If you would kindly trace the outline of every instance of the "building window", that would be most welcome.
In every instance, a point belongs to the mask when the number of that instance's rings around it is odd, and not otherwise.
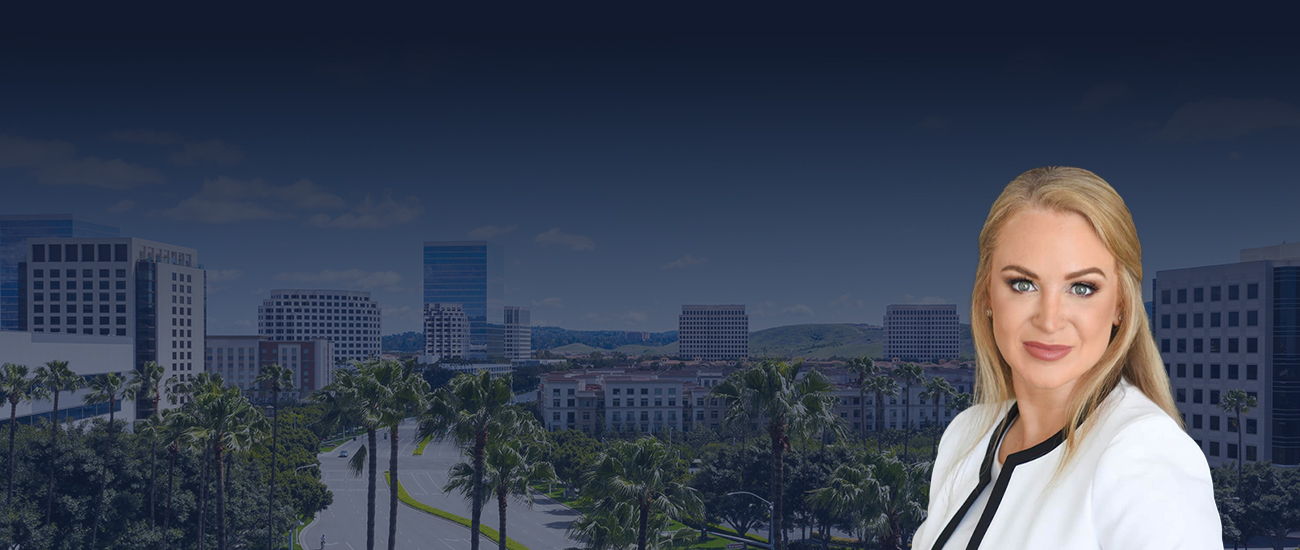
[[[1257,450],[1256,446],[1250,445],[1246,445],[1246,461],[1257,461]]]
[[[1254,337],[1246,338],[1247,346],[1246,353],[1258,353],[1258,338]]]
[[[1202,415],[1198,414],[1193,414],[1193,429],[1202,429]]]
[[[1252,364],[1248,364],[1246,367],[1246,380],[1258,380],[1258,365]]]
[[[1161,317],[1161,329],[1169,329],[1170,327],[1171,316],[1168,314],[1163,314]]]
[[[1180,363],[1177,366],[1177,377],[1182,378],[1186,378],[1186,364]]]
[[[1239,378],[1239,372],[1238,365],[1234,364],[1228,364],[1228,379],[1235,380]]]
[[[1177,294],[1178,298],[1177,303],[1181,304],[1183,303],[1187,303],[1187,293],[1186,289],[1178,289]]]
[[[1187,353],[1187,339],[1183,338],[1179,338],[1177,341],[1177,353]]]
[[[1193,378],[1203,378],[1203,364],[1193,364]]]
[[[1200,303],[1204,301],[1204,288],[1194,288],[1194,302]]]
[[[1220,364],[1210,364],[1210,379],[1220,379]]]
[[[1161,290],[1161,303],[1166,305],[1171,303],[1171,294],[1170,290]]]
[[[1177,396],[1176,400],[1180,403],[1186,403],[1186,390],[1182,388],[1177,388]]]
[[[1227,459],[1238,459],[1238,450],[1237,445],[1233,443],[1227,443]]]
[[[1177,328],[1187,328],[1187,314],[1177,314]]]
[[[1228,338],[1228,353],[1239,353],[1239,338]]]
[[[1259,283],[1249,283],[1247,286],[1247,299],[1258,299],[1259,291]]]
[[[1210,431],[1220,431],[1220,417],[1217,415],[1211,415],[1209,419],[1210,421]]]
[[[1210,353],[1221,353],[1221,338],[1209,338],[1210,344]]]
[[[1258,326],[1259,314],[1258,310],[1248,310],[1247,313],[1247,317],[1246,326]]]
[[[1203,403],[1203,389],[1193,389],[1193,403],[1198,404]]]
[[[1161,353],[1170,353],[1171,348],[1170,343],[1170,339],[1162,339],[1161,344]]]
[[[1221,286],[1214,286],[1210,288],[1210,301],[1216,302],[1221,300]]]

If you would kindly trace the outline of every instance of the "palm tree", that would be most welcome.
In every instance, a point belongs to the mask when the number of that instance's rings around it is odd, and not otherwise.
[[[390,503],[388,549],[395,550],[396,540],[398,496],[397,486],[398,482],[399,430],[400,424],[408,417],[408,413],[417,412],[424,410],[430,386],[421,374],[404,368],[401,363],[394,361],[383,361],[373,367],[372,371],[376,382],[385,392],[383,405],[380,411],[382,425],[389,428],[390,450]]]
[[[350,462],[354,475],[359,475],[368,458],[369,469],[367,521],[367,550],[374,550],[377,477],[377,430],[383,424],[382,408],[386,402],[387,390],[375,382],[372,364],[364,364],[353,361],[353,368],[336,370],[334,374],[335,380],[312,397],[325,405],[326,413],[322,420],[335,423],[341,422],[362,424],[367,433],[368,445],[362,446]]]
[[[489,433],[506,418],[504,411],[508,410],[513,396],[510,380],[506,377],[492,378],[489,372],[485,370],[476,375],[466,373],[459,375],[434,393],[421,417],[419,438],[431,436],[439,442],[450,438],[460,449],[472,449],[473,463],[473,493],[471,511],[471,550],[478,550],[483,494],[484,457]]]
[[[45,526],[52,522],[53,501],[55,485],[55,465],[57,461],[57,450],[56,446],[58,429],[59,401],[60,394],[65,391],[74,392],[80,389],[84,383],[84,379],[69,368],[67,361],[53,360],[47,362],[36,370],[36,379],[40,386],[38,395],[43,398],[52,393],[53,403],[50,440],[49,479],[47,491],[47,511],[45,519]]]
[[[679,521],[699,513],[703,506],[697,490],[677,481],[678,472],[686,467],[677,453],[655,437],[643,437],[634,441],[617,441],[607,450],[598,455],[593,466],[584,477],[584,493],[590,493],[594,499],[625,503],[636,512],[637,529],[637,550],[646,550],[652,515]]]
[[[188,416],[186,435],[191,440],[211,446],[217,493],[217,550],[225,550],[227,544],[225,499],[226,489],[223,479],[223,461],[226,452],[238,452],[247,450],[270,429],[269,422],[241,393],[237,386],[210,388],[194,397],[193,405],[183,412]]]
[[[888,375],[880,374],[866,380],[864,388],[867,392],[874,393],[876,409],[875,416],[877,447],[877,453],[881,452],[882,433],[884,428],[884,397],[896,397],[899,392],[897,380]]]
[[[158,407],[161,395],[160,391],[165,373],[164,368],[153,361],[147,361],[140,369],[132,371],[131,387],[137,396],[150,401],[152,405],[150,418],[156,420],[160,417]],[[155,528],[156,472],[156,437],[151,437],[150,470],[150,529]]]
[[[4,395],[11,405],[8,457],[8,484],[6,505],[11,511],[14,482],[14,453],[16,421],[16,408],[20,403],[31,400],[36,383],[35,379],[28,377],[29,371],[28,366],[10,363],[5,363],[0,371],[0,394]]]
[[[767,418],[767,430],[772,446],[771,500],[773,504],[772,528],[774,535],[773,550],[783,549],[781,522],[783,510],[783,454],[790,446],[789,433],[810,433],[825,429],[834,435],[843,435],[843,424],[834,412],[834,406],[839,400],[834,396],[832,383],[817,370],[810,371],[806,376],[799,378],[802,363],[777,362],[766,360],[744,370],[715,386],[712,392],[726,400],[728,418],[746,415],[748,410],[755,410]]]
[[[98,529],[102,513],[102,505],[103,497],[106,487],[108,464],[114,444],[115,410],[119,394],[123,400],[134,400],[136,395],[133,387],[127,385],[126,378],[120,374],[113,372],[97,375],[91,382],[90,387],[91,391],[84,396],[83,400],[86,405],[101,403],[105,401],[109,402],[108,440],[103,456],[103,461],[101,469],[101,486],[96,499],[95,516],[93,523],[91,548],[96,548]]]
[[[168,541],[170,513],[172,509],[172,497],[174,490],[174,472],[176,460],[180,451],[182,439],[188,426],[188,416],[177,409],[169,409],[166,413],[159,416],[154,429],[163,440],[168,442],[167,448],[169,455],[169,460],[167,484],[167,503],[164,513],[162,533],[162,550],[166,550]],[[174,399],[176,394],[172,394]]]
[[[1220,399],[1219,408],[1225,412],[1235,414],[1234,424],[1239,438],[1237,462],[1238,482],[1240,482],[1241,466],[1244,459],[1243,434],[1244,429],[1241,423],[1241,417],[1257,406],[1257,399],[1241,389],[1234,389],[1226,392]]]
[[[931,462],[909,465],[892,456],[861,453],[852,461],[837,468],[826,487],[812,491],[809,497],[816,505],[848,514],[862,531],[864,543],[868,532],[876,536],[883,549],[902,550],[906,529],[922,520],[926,508]]]
[[[530,415],[518,414],[514,421],[501,424],[501,428],[489,435],[489,442],[485,450],[485,469],[482,492],[492,491],[496,494],[499,514],[499,550],[506,550],[507,509],[507,497],[512,496],[531,507],[533,503],[531,486],[535,483],[551,481],[556,477],[552,465],[543,458],[548,445],[543,427]],[[474,475],[472,462],[458,462],[450,470],[447,484],[443,488],[444,493],[457,490],[469,500],[474,493],[473,482]]]
[[[895,368],[894,375],[901,378],[905,386],[902,398],[903,406],[903,421],[905,432],[905,439],[903,451],[903,460],[907,461],[910,443],[910,429],[911,425],[910,408],[910,400],[911,394],[910,390],[913,384],[919,384],[924,382],[924,371],[922,367],[913,363],[905,363]]]
[[[275,531],[273,527],[273,505],[275,493],[275,481],[277,457],[278,429],[278,399],[280,391],[293,389],[293,371],[278,364],[263,366],[253,383],[266,385],[272,394],[272,409],[273,413],[270,478],[268,504],[267,539],[267,550],[273,549]]]
[[[918,395],[922,401],[929,400],[933,400],[935,408],[934,421],[934,428],[935,434],[933,439],[932,462],[937,456],[937,446],[942,430],[939,413],[941,406],[940,402],[945,397],[950,398],[955,395],[956,389],[945,379],[936,375],[925,382],[925,387]]]
[[[866,426],[865,419],[865,407],[866,403],[865,396],[869,392],[865,382],[868,378],[876,376],[881,371],[869,357],[865,355],[859,358],[852,359],[847,362],[846,367],[849,371],[858,374],[858,384],[860,392],[861,416],[863,420],[863,435],[865,435]]]

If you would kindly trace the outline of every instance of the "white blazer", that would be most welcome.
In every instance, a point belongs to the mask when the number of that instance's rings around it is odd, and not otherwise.
[[[1005,464],[998,467],[996,456],[1001,440],[1019,413],[1017,405],[1010,400],[999,405],[979,405],[956,416],[942,436],[932,474],[927,518],[916,531],[911,546],[913,550],[995,549],[1108,550],[1220,550],[1224,547],[1208,462],[1195,442],[1158,406],[1124,378],[1085,422],[1097,422],[1054,487],[1044,491],[1064,452],[1064,429],[1044,442],[1008,456]],[[956,456],[974,428],[969,425],[983,407],[997,407],[1004,420],[980,437],[980,443],[969,456]]]

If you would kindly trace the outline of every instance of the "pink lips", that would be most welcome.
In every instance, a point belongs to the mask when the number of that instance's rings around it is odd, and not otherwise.
[[[1046,361],[1054,361],[1063,357],[1069,353],[1072,348],[1071,346],[1047,345],[1036,342],[1025,342],[1024,346],[1027,352],[1036,358]]]

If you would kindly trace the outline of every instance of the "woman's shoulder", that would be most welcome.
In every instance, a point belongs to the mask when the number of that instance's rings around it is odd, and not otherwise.
[[[1185,475],[1209,479],[1208,463],[1200,447],[1167,412],[1136,387],[1124,380],[1115,390],[1119,393],[1113,401],[1108,399],[1108,409],[1100,415],[1099,422],[1090,438],[1097,452],[1098,470],[1131,469],[1162,465],[1181,471]]]

